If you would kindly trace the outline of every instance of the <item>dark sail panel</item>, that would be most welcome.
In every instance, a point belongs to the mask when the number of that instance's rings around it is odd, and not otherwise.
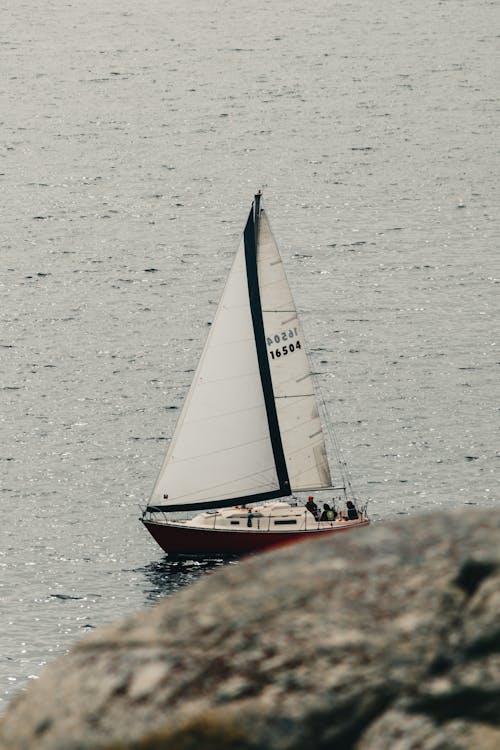
[[[244,232],[245,255],[250,305],[260,373],[274,458],[282,496],[290,495],[291,491],[286,462],[284,454],[276,408],[267,350],[261,304],[257,262],[260,212],[260,194],[256,194],[253,210],[250,212]]]

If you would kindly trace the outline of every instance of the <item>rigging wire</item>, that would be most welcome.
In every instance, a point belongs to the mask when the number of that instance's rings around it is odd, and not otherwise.
[[[347,463],[341,446],[338,440],[330,418],[323,393],[318,378],[316,378],[315,385],[323,423],[326,429],[327,438],[338,465],[344,487],[344,491],[345,499],[349,499],[349,494],[353,500],[355,505],[359,508],[359,496],[354,486],[351,473]],[[363,515],[366,515],[368,503],[368,499],[360,509]],[[310,355],[312,359],[312,351]]]

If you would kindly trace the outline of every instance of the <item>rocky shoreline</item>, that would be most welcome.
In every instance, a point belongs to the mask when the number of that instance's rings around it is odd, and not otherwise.
[[[336,537],[297,544],[250,558],[209,575],[153,608],[93,633],[77,644],[69,654],[53,662],[29,689],[12,702],[0,723],[0,749],[7,750],[201,750],[229,748],[236,750],[304,750],[308,748],[348,750],[496,750],[500,745],[500,511],[489,509],[425,515],[373,526]]]

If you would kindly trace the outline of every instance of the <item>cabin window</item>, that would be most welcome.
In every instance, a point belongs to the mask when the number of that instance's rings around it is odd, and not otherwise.
[[[234,520],[230,521],[230,524],[233,525],[239,525],[240,522],[237,520],[235,521]]]
[[[293,525],[297,523],[297,521],[295,520],[291,520],[285,519],[287,520],[275,520],[275,525]]]

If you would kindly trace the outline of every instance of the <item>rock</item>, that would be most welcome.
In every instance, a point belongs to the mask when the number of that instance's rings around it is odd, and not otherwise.
[[[84,637],[68,655],[52,663],[9,707],[0,724],[0,747],[5,750],[292,750],[334,748],[338,750],[493,750],[500,746],[500,511],[489,509],[426,515],[351,531],[345,535],[296,544],[228,566],[177,593],[156,607]]]

